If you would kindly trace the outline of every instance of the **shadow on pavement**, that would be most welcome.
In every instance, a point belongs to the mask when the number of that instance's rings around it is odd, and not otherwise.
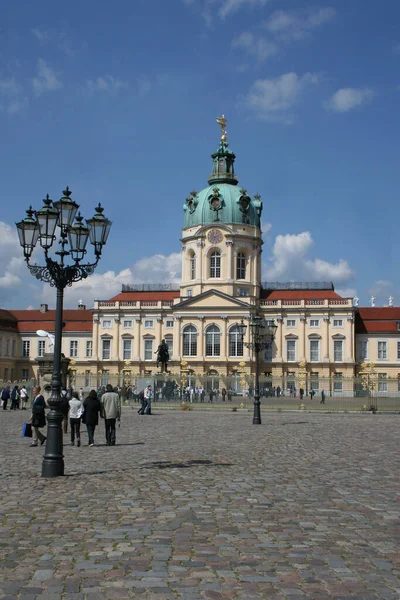
[[[217,467],[228,467],[233,466],[233,463],[215,463],[210,460],[188,460],[190,461],[176,463],[168,461],[158,461],[143,465],[139,468],[145,469],[149,469],[156,468],[160,469],[177,468],[189,468],[201,466],[210,467],[208,466]]]

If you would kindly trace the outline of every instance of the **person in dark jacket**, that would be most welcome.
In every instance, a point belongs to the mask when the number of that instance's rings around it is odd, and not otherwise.
[[[10,385],[8,385],[2,390],[1,397],[3,410],[7,410],[7,405],[8,401],[10,398]]]
[[[15,385],[12,391],[10,396],[11,400],[11,410],[17,410],[18,407],[19,409],[19,400],[20,398],[19,389],[18,385]]]
[[[46,404],[43,395],[41,394],[41,390],[40,386],[35,386],[33,389],[33,398],[31,422],[32,428],[32,442],[31,446],[34,447],[38,446],[38,440],[42,446],[46,440],[46,437],[38,429],[46,426],[46,421],[45,412]]]
[[[68,434],[68,422],[69,404],[69,400],[70,398],[66,389],[63,389],[61,392],[60,405],[60,409],[63,415],[63,430],[64,434]]]
[[[98,424],[99,415],[101,408],[101,404],[99,399],[95,390],[91,390],[88,396],[83,402],[84,412],[82,421],[86,424],[88,435],[88,444],[90,447],[94,446],[94,435],[95,429]]]

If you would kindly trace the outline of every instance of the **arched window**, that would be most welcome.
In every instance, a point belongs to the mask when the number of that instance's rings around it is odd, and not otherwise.
[[[190,267],[190,279],[193,280],[196,278],[196,257],[194,252],[191,252],[190,257],[189,255]]]
[[[243,341],[241,332],[239,327],[236,325],[230,328],[229,335],[229,356],[238,357],[243,356]]]
[[[221,256],[219,251],[217,250],[216,250],[211,253],[210,258],[210,278],[219,278],[221,273]]]
[[[197,332],[196,328],[192,325],[186,325],[183,330],[183,356],[197,356]]]
[[[245,279],[246,277],[246,256],[243,252],[239,252],[237,256],[237,261],[236,278],[239,279]]]
[[[219,327],[215,325],[210,325],[206,330],[206,356],[220,356],[220,336],[221,336]]]

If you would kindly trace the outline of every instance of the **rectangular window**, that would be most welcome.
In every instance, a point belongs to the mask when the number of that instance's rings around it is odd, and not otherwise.
[[[273,344],[271,343],[265,348],[264,355],[264,361],[269,363],[272,362],[273,358]]]
[[[296,340],[287,340],[287,361],[290,362],[295,362],[296,360]]]
[[[131,360],[132,354],[132,340],[130,339],[124,339],[123,342],[123,360]]]
[[[25,357],[29,357],[30,353],[30,341],[23,341],[22,356]]]
[[[342,392],[343,390],[343,377],[342,373],[335,373],[334,378],[334,392]]]
[[[43,357],[45,353],[45,340],[39,340],[38,343],[38,357]]]
[[[165,325],[165,327],[169,329],[173,328],[174,325],[174,321],[172,320],[166,320]]]
[[[152,320],[145,320],[144,323],[144,327],[147,328],[153,328],[154,326],[154,321]]]
[[[400,360],[400,341],[398,341],[397,344],[397,359]]]
[[[362,362],[368,359],[368,340],[359,340],[358,345],[358,362]]]
[[[249,289],[246,287],[242,287],[238,288],[238,296],[241,297],[248,297],[249,295]]]
[[[90,385],[90,370],[86,370],[85,373],[85,387],[89,387]]]
[[[12,341],[12,356],[15,357],[16,355],[16,341],[14,338]]]
[[[132,324],[133,324],[132,320],[124,320],[123,323],[123,327],[126,328],[132,328]]]
[[[334,362],[342,362],[343,360],[343,341],[341,340],[334,340]]]
[[[343,320],[341,319],[334,319],[333,322],[333,327],[338,328],[342,328],[343,326]]]
[[[29,377],[29,369],[25,368],[24,367],[21,371],[21,376],[23,380],[27,380]]]
[[[318,392],[319,390],[319,375],[320,374],[311,372],[310,375],[310,387],[314,392]]]
[[[386,360],[387,358],[387,342],[385,341],[378,341],[378,359],[382,360]]]
[[[168,347],[169,356],[170,360],[171,360],[173,353],[173,339],[172,335],[169,335],[165,337],[165,341]]]
[[[9,369],[8,368],[4,368],[4,378],[6,382],[8,379],[8,373]]]
[[[92,357],[93,349],[93,344],[92,340],[87,340],[86,343],[86,353],[85,351],[86,358],[90,358]]]
[[[318,362],[320,359],[320,353],[319,348],[320,350],[320,345],[319,340],[310,340],[310,361],[313,362]]]
[[[187,289],[186,292],[186,296],[188,297],[192,297],[193,295],[193,290],[191,289]]]
[[[110,320],[103,320],[102,325],[103,329],[111,329],[112,325],[112,321]]]
[[[319,328],[320,324],[320,323],[319,319],[310,319],[310,327],[313,328]]]
[[[72,358],[76,358],[78,355],[78,341],[72,340],[70,341],[69,350],[69,356]]]
[[[106,340],[102,340],[102,359],[105,360],[109,360],[111,357],[111,340],[110,340],[104,339]]]
[[[287,319],[286,324],[286,325],[288,328],[292,328],[296,326],[296,320],[294,319]]]
[[[379,373],[378,376],[378,391],[381,392],[387,392],[387,373]]]
[[[153,339],[145,339],[144,342],[144,359],[145,361],[149,361],[153,360]]]
[[[6,339],[5,356],[10,356],[10,338],[8,338]]]

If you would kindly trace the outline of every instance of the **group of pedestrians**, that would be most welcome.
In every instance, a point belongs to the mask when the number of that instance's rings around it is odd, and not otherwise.
[[[10,409],[15,410],[19,409],[26,410],[27,404],[29,397],[27,389],[24,384],[20,389],[18,385],[15,385],[12,390],[10,385],[5,386],[1,393],[1,401],[3,410],[7,410],[8,403],[10,400]]]
[[[88,436],[88,446],[93,448],[95,431],[99,421],[99,417],[105,420],[105,435],[107,445],[116,445],[116,422],[120,424],[121,414],[121,403],[120,396],[109,383],[100,399],[95,389],[91,390],[85,399],[75,391],[69,393],[64,389],[61,394],[60,409],[63,415],[63,428],[64,434],[68,434],[68,422],[70,426],[70,433],[71,445],[81,447],[81,423],[86,425]],[[34,386],[33,391],[33,398],[31,419],[32,433],[32,447],[43,445],[46,440],[40,429],[46,426],[46,419],[45,415],[46,403],[42,394],[40,386]]]

